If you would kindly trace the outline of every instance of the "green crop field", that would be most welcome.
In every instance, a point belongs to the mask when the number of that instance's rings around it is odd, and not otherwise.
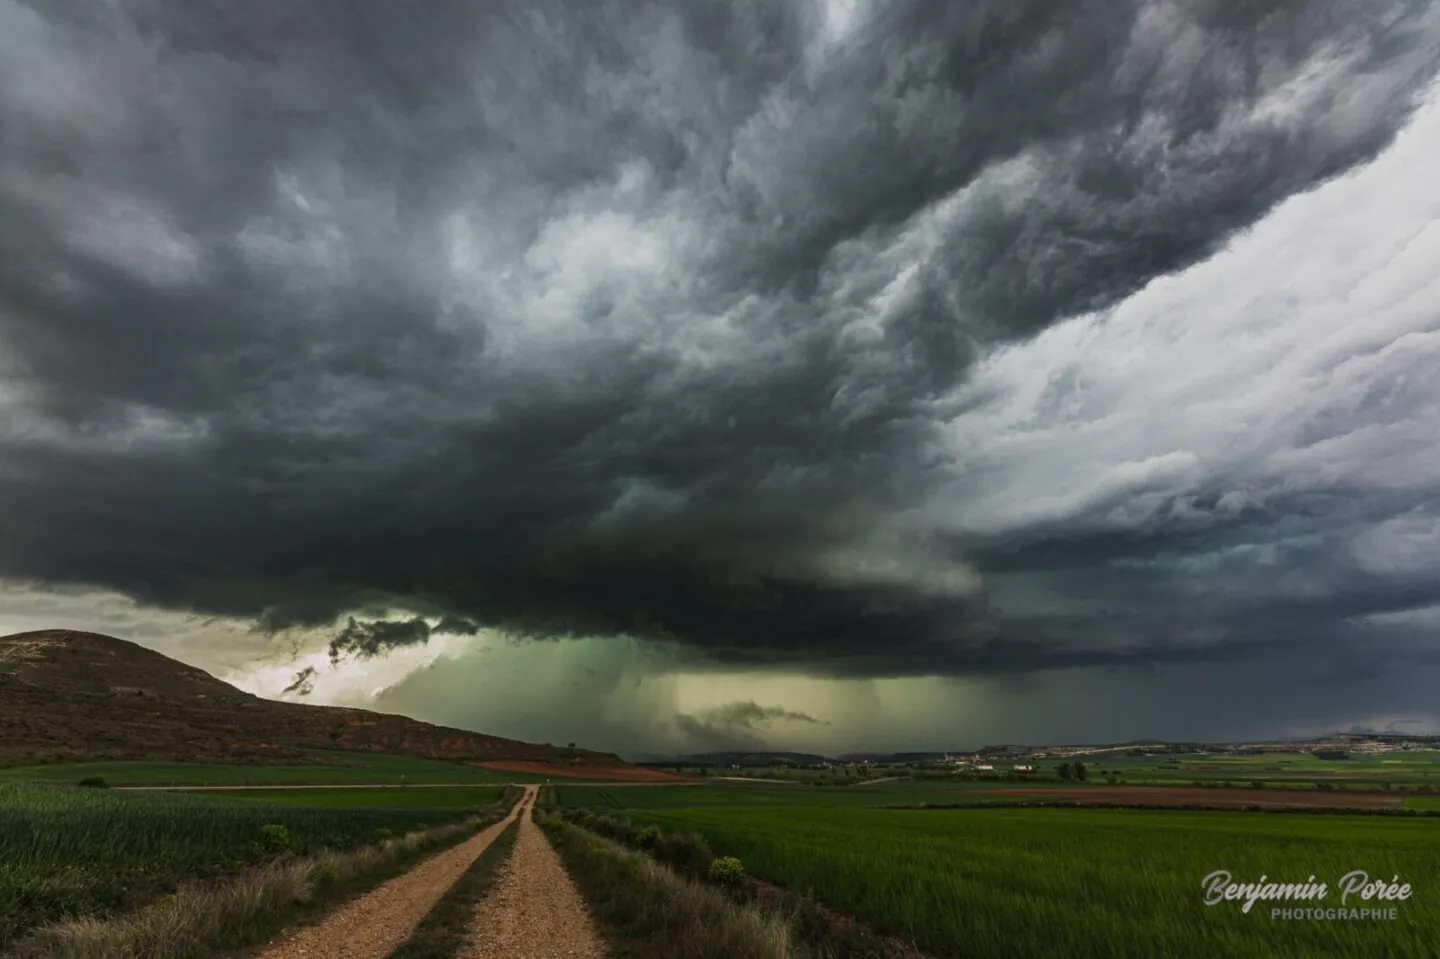
[[[442,783],[475,784],[541,781],[544,777],[491,770],[429,759],[362,752],[322,751],[316,753],[331,764],[293,765],[208,764],[168,762],[100,762],[0,768],[0,781],[33,781],[73,783],[84,777],[100,776],[112,785],[232,785]]]
[[[635,819],[668,829],[700,831],[717,854],[738,856],[753,874],[814,895],[825,904],[865,920],[883,932],[906,936],[939,955],[1039,957],[1379,956],[1401,958],[1435,954],[1433,932],[1440,920],[1440,832],[1431,821],[1342,815],[1049,809],[897,810],[808,806],[798,802],[664,806],[658,790],[610,790]],[[1241,881],[1257,881],[1262,874],[1278,881],[1303,882],[1312,874],[1333,887],[1343,875],[1359,868],[1387,880],[1396,874],[1413,886],[1412,899],[1396,904],[1398,921],[1273,920],[1264,901],[1246,915],[1235,902],[1204,906],[1201,879],[1223,867]],[[1340,906],[1338,889],[1320,904]]]
[[[0,954],[9,942],[28,928],[66,916],[112,913],[134,907],[172,890],[176,882],[240,868],[264,855],[262,826],[283,825],[289,841],[277,844],[272,836],[270,851],[286,848],[303,853],[324,846],[347,848],[374,839],[382,829],[398,832],[459,819],[455,810],[344,808],[265,802],[237,801],[224,794],[203,795],[122,791],[42,784],[0,783]]]
[[[1304,753],[1265,753],[1253,755],[1217,754],[1185,754],[1132,757],[1121,754],[1107,754],[1077,757],[1085,762],[1093,779],[1102,779],[1106,773],[1115,773],[1121,782],[1149,784],[1227,781],[1243,786],[1254,780],[1279,783],[1299,780],[1374,787],[1387,783],[1413,786],[1440,785],[1440,753],[1431,749],[1377,754],[1354,754],[1346,760],[1323,760]],[[1039,761],[1042,771],[1053,769],[1054,762]]]
[[[252,790],[226,790],[222,795],[227,799],[287,805],[351,808],[439,810],[464,811],[498,802],[505,791],[503,786],[437,786],[393,786],[389,787],[256,789]]]
[[[609,787],[602,785],[556,785],[557,799],[563,806],[598,809],[657,809],[747,806],[873,807],[924,802],[944,803],[965,800],[978,790],[995,787],[995,783],[957,783],[898,781],[865,786],[833,787],[757,784],[681,785],[658,787]],[[974,801],[987,801],[976,795]]]
[[[1440,810],[1440,796],[1427,795],[1425,796],[1407,796],[1402,801],[1403,808]]]

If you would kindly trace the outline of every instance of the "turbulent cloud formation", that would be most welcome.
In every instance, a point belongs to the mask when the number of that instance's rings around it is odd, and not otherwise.
[[[384,655],[394,649],[426,643],[434,635],[444,634],[474,636],[479,632],[479,626],[472,621],[447,615],[433,628],[423,616],[402,620],[357,621],[354,617],[349,617],[345,626],[329,643],[329,653],[332,664],[346,657],[369,659]]]
[[[424,643],[429,639],[431,630],[427,621],[419,617],[402,621],[358,621],[352,616],[347,624],[330,644],[329,650],[332,661],[337,661],[348,654],[361,659],[367,659],[382,655],[391,649]]]
[[[700,715],[678,714],[674,720],[679,731],[690,742],[711,748],[762,748],[767,739],[761,734],[771,732],[776,723],[800,723],[818,725],[820,721],[806,713],[778,707],[763,707],[752,701],[743,701],[710,708]]]
[[[1252,228],[1281,203],[1375,159],[1410,122],[1440,64],[1436,5],[1398,0],[919,3],[472,4],[123,2],[106,5],[0,0],[0,577],[111,588],[151,605],[253,619],[265,630],[345,624],[330,651],[360,657],[490,626],[533,635],[626,634],[681,643],[715,661],[857,675],[1008,673],[1058,667],[1214,659],[1311,643],[1342,651],[1359,621],[1436,605],[1434,474],[1412,455],[1436,401],[1414,358],[1434,350],[1435,313],[1418,273],[1404,292],[1366,287],[1356,261],[1437,249],[1418,218],[1413,250],[1339,250],[1334,275],[1357,278],[1311,302],[1286,272],[1287,236]],[[1265,285],[1214,273],[1203,311],[1177,274],[1236,243],[1265,258]],[[1227,353],[1223,380],[1133,364],[1149,337]],[[1402,640],[1414,630],[1390,620],[1369,625]]]
[[[733,727],[753,728],[757,725],[778,721],[803,722],[817,725],[820,721],[807,713],[786,709],[782,707],[763,707],[752,701],[732,703],[709,710],[699,719],[707,724],[735,728]]]

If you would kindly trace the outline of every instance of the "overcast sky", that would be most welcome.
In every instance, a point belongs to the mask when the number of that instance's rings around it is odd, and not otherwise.
[[[178,656],[265,695],[376,707],[500,734],[645,754],[727,747],[919,749],[1009,741],[1293,735],[1348,727],[1440,730],[1440,90],[1440,4],[1411,0],[567,3],[0,0],[0,629],[97,628]]]

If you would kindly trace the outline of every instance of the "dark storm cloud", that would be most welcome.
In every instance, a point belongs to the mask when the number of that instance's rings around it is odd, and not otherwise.
[[[803,712],[786,709],[782,707],[763,707],[752,701],[742,701],[719,706],[707,711],[703,718],[706,722],[722,726],[751,728],[757,725],[778,720],[814,724],[819,724],[820,720]]]
[[[819,725],[821,721],[805,713],[774,706],[764,707],[752,701],[730,703],[712,708],[699,715],[679,714],[674,719],[675,728],[692,744],[698,747],[718,749],[733,748],[759,748],[765,741],[764,734],[773,732],[776,723],[798,723]]]
[[[1366,0],[1320,2],[859,4],[845,23],[821,4],[125,3],[0,3],[0,576],[113,587],[149,604],[255,618],[262,629],[327,625],[354,611],[331,653],[367,657],[441,632],[500,626],[540,636],[619,632],[678,640],[721,660],[879,673],[983,671],[1213,657],[1295,636],[1272,631],[1297,608],[1324,624],[1374,606],[1361,578],[1332,596],[1246,596],[1242,569],[1228,594],[1195,595],[1177,558],[1204,529],[1161,530],[1117,544],[1083,525],[957,543],[914,527],[909,512],[937,483],[936,414],[984,347],[1025,338],[1068,316],[1116,303],[1158,275],[1203,259],[1281,200],[1376,156],[1402,126],[1437,65],[1437,21],[1430,3]],[[1114,617],[994,602],[1085,566],[1046,559],[1065,553],[1122,574],[1096,578],[1094,596],[1117,601]],[[1384,578],[1384,605],[1425,600],[1423,585]],[[1298,552],[1297,577],[1322,554]]]
[[[474,621],[460,617],[444,616],[440,621],[431,631],[436,634],[446,634],[470,636],[478,635],[482,627]]]

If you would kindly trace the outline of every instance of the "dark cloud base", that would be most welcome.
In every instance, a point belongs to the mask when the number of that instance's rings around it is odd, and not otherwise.
[[[803,4],[473,4],[133,3],[108,7],[0,2],[0,247],[0,383],[20,412],[0,437],[0,576],[111,587],[149,604],[253,618],[265,630],[337,624],[332,654],[360,656],[490,625],[538,636],[623,633],[681,642],[719,661],[858,673],[988,672],[1219,657],[1290,641],[1356,612],[1440,599],[1422,583],[1343,586],[1327,607],[1284,594],[1186,594],[1169,563],[1201,533],[1158,525],[1121,540],[1058,528],[1017,532],[1013,542],[921,542],[922,562],[972,568],[978,587],[937,590],[863,571],[876,536],[906,533],[907,511],[945,479],[934,452],[936,410],[984,349],[1117,302],[1157,276],[1202,260],[1278,203],[1378,155],[1404,124],[1440,57],[1432,5],[1398,0],[1308,2],[861,4],[846,34],[825,48],[822,8]],[[1109,610],[1084,614],[997,606],[996,590],[1053,575]],[[619,268],[605,258],[635,247],[664,263]],[[1231,521],[1234,534],[1280,521],[1274,508]],[[1262,109],[1308,82],[1298,115]],[[564,245],[599,224],[621,232],[578,250]],[[57,77],[108,101],[88,106],[59,92]],[[906,293],[882,309],[876,299],[904,272]],[[478,266],[453,266],[462,233]],[[1306,72],[1325,51],[1341,51],[1325,71]]]

